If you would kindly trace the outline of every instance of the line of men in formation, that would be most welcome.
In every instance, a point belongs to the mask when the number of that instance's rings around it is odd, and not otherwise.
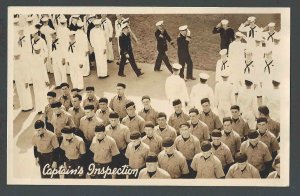
[[[163,112],[156,111],[151,105],[151,98],[146,95],[141,98],[144,107],[138,112],[134,102],[127,99],[125,92],[126,85],[120,82],[116,86],[117,94],[109,101],[104,97],[98,98],[95,94],[95,88],[91,86],[85,88],[87,96],[84,100],[75,88],[70,91],[68,83],[63,83],[61,86],[62,96],[57,98],[55,91],[47,92],[48,104],[45,108],[45,120],[37,120],[34,125],[35,131],[32,140],[36,162],[40,165],[42,178],[49,178],[50,176],[42,172],[45,165],[49,164],[53,169],[62,167],[67,170],[82,168],[85,172],[78,174],[74,173],[66,174],[64,178],[85,178],[90,164],[94,164],[97,169],[108,167],[113,168],[118,168],[128,164],[130,168],[138,170],[139,175],[116,175],[104,176],[108,178],[225,178],[280,178],[279,142],[280,124],[270,119],[268,107],[263,105],[257,108],[258,115],[255,129],[250,129],[248,123],[242,118],[239,105],[230,106],[231,115],[221,118],[212,111],[209,98],[201,99],[201,112],[196,108],[190,108],[188,114],[183,109],[185,104],[179,99],[172,100],[174,111],[169,117]],[[91,178],[104,178],[103,173],[89,176]],[[173,68],[173,72],[180,71]]]

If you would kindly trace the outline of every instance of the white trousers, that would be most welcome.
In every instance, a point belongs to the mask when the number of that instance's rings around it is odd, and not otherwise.
[[[222,121],[224,117],[231,117],[231,113],[230,108],[231,107],[230,104],[220,103],[222,104],[218,106],[218,114],[221,121]]]
[[[107,54],[106,52],[107,58],[107,60],[111,60],[110,61],[114,60],[114,56],[112,44],[112,40],[111,42],[109,42],[109,38],[107,38],[106,40],[107,50]]]
[[[32,98],[30,89],[29,85],[26,89],[25,84],[27,82],[20,80],[18,80],[18,78],[15,80],[16,88],[18,94],[20,105],[21,110],[29,110],[33,108]]]
[[[73,88],[83,89],[84,85],[82,72],[82,68],[79,67],[79,63],[78,63],[77,59],[75,59],[69,62],[70,74],[71,81],[73,85]]]
[[[103,50],[100,49],[100,50],[96,48],[94,48],[95,58],[96,60],[97,74],[98,77],[102,77],[107,76],[108,72],[107,74],[107,57],[104,53],[103,55]]]
[[[89,60],[89,56],[88,55],[83,57],[83,63],[84,61],[82,71],[83,76],[87,76],[90,75],[90,67]]]
[[[60,83],[65,83],[67,82],[66,67],[68,65],[62,65],[62,58],[60,58],[53,56],[52,59],[53,69],[55,81],[56,86],[60,86],[62,84]]]
[[[252,111],[248,111],[246,110],[242,112],[242,116],[244,120],[248,123],[250,129],[256,129],[256,121],[254,113]]]

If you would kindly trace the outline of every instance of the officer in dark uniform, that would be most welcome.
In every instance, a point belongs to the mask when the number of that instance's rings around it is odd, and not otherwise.
[[[215,34],[219,33],[220,35],[221,41],[220,46],[221,50],[223,49],[227,49],[228,52],[228,50],[229,44],[235,40],[234,31],[231,27],[228,26],[229,21],[225,19],[224,19],[215,27],[214,28],[212,32]]]
[[[126,77],[125,73],[124,75],[124,70],[126,62],[127,58],[128,59],[130,63],[132,68],[138,77],[144,74],[137,66],[136,62],[135,61],[132,49],[131,40],[131,35],[128,28],[127,23],[123,24],[122,25],[121,30],[122,28],[122,33],[119,38],[120,52],[121,58],[118,75],[122,77]]]
[[[175,47],[174,44],[169,35],[165,29],[163,25],[163,21],[160,21],[156,23],[157,31],[156,29],[155,35],[157,42],[157,48],[158,54],[155,65],[154,70],[155,71],[163,71],[160,69],[162,61],[164,61],[165,64],[170,72],[172,73],[172,67],[166,54],[166,52],[168,49],[167,45],[167,41],[170,42],[173,47]]]

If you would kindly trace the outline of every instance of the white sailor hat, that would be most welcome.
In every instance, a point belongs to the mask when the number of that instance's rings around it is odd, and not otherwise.
[[[122,23],[121,27],[121,31],[122,30],[127,27],[128,27],[128,23]]]
[[[237,32],[234,34],[238,37],[244,37],[244,34],[238,31],[239,32]]]
[[[69,31],[68,35],[71,36],[71,35],[75,35],[76,33],[76,31],[71,31],[73,30]]]
[[[77,21],[77,26],[79,27],[83,27],[84,25],[84,23],[80,20]]]
[[[245,54],[252,54],[253,53],[252,48],[249,47],[245,49]]]
[[[182,67],[183,66],[177,63],[173,63],[175,64],[172,64],[172,68],[175,69],[180,70]]]
[[[129,22],[129,18],[125,18],[122,22],[123,23],[128,23]]]
[[[27,22],[33,21],[33,17],[32,16],[28,16],[26,19]]]
[[[221,21],[222,26],[223,25],[226,25],[230,22],[228,20],[224,19],[222,20]]]
[[[50,19],[49,18],[48,16],[44,16],[41,20],[42,22],[46,22]]]
[[[274,27],[275,25],[275,23],[274,22],[270,22],[268,25],[268,27]]]
[[[156,26],[161,26],[163,23],[163,21],[158,21],[156,24]]]
[[[255,18],[257,17],[251,16],[249,18],[248,16],[248,21],[253,22],[257,19]]]
[[[268,54],[268,53],[272,52],[272,48],[270,47],[264,47],[264,51],[263,49],[264,54]]]
[[[38,50],[42,48],[42,42],[40,41],[41,42],[37,42],[37,43],[33,45],[33,49],[36,50]]]
[[[100,19],[95,19],[93,22],[94,25],[100,25],[101,21]]]
[[[19,18],[14,18],[14,23],[18,23],[19,22]]]
[[[60,24],[61,23],[63,23],[67,22],[67,18],[65,16],[61,16],[59,19]]]
[[[219,52],[220,56],[221,54],[222,56],[227,54],[227,49],[223,49]]]
[[[51,28],[49,34],[50,35],[51,35],[57,32],[55,31],[57,30],[55,30]]]
[[[72,15],[72,18],[79,18],[81,16],[79,15],[75,14],[77,15]]]
[[[207,80],[209,77],[210,76],[206,73],[200,73],[199,76],[201,79]]]
[[[186,25],[181,26],[179,27],[179,31],[183,31],[187,29],[189,27]]]

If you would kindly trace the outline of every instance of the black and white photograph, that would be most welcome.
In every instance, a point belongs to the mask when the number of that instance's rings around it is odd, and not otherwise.
[[[212,7],[24,7],[12,6],[8,8],[7,123],[7,184],[47,185],[99,185],[206,186],[269,186],[284,187],[289,186],[290,160],[290,8]]]

